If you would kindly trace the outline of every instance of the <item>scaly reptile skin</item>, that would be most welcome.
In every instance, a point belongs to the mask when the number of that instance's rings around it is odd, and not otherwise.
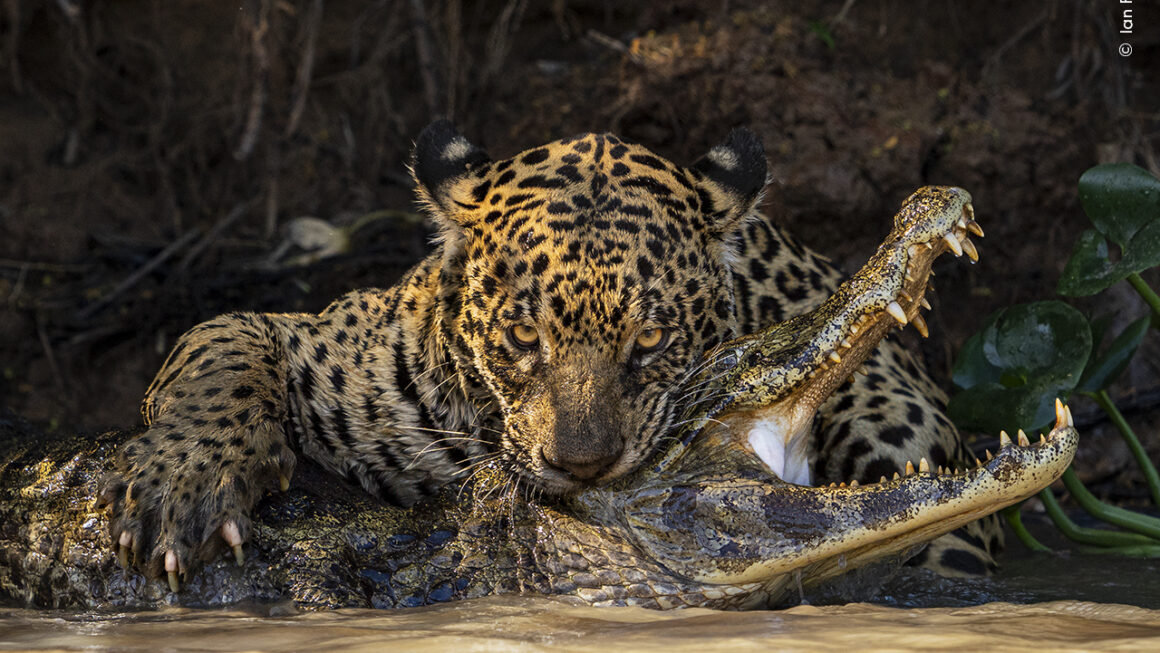
[[[213,560],[175,595],[163,584],[117,568],[105,512],[95,504],[96,487],[124,433],[49,441],[13,417],[0,420],[0,599],[43,607],[151,606],[175,600],[190,606],[287,599],[308,608],[410,606],[503,593],[555,594],[591,604],[736,608],[775,605],[796,594],[799,580],[806,590],[871,563],[896,564],[932,538],[1035,493],[1058,477],[1073,458],[1078,439],[1067,408],[1058,405],[1056,427],[1039,443],[1007,441],[993,459],[965,473],[933,473],[923,460],[896,479],[852,487],[804,488],[781,481],[754,453],[753,425],[780,424],[788,430],[776,432],[789,451],[804,419],[859,366],[887,330],[918,315],[932,260],[943,251],[961,249],[969,231],[978,231],[970,215],[969,195],[959,189],[925,188],[909,198],[896,218],[894,230],[865,267],[815,311],[721,346],[710,355],[699,379],[705,394],[684,430],[654,459],[624,480],[550,502],[519,496],[501,473],[478,475],[474,484],[406,510],[382,506],[320,472],[305,470],[291,491],[269,497],[257,512],[253,550],[243,565]]]

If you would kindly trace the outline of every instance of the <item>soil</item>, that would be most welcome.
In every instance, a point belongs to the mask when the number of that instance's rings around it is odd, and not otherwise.
[[[921,184],[954,184],[970,189],[986,233],[978,266],[943,261],[938,270],[929,341],[903,335],[945,380],[955,353],[990,312],[1012,303],[1050,298],[1073,243],[1087,223],[1076,198],[1076,180],[1098,162],[1131,161],[1158,172],[1160,17],[1137,16],[1133,34],[1121,35],[1120,5],[1110,0],[1054,2],[943,0],[916,5],[893,0],[770,4],[728,0],[620,3],[607,0],[343,2],[250,0],[238,5],[175,0],[82,3],[11,0],[0,11],[0,401],[49,429],[124,426],[138,422],[137,403],[175,338],[195,323],[229,310],[316,311],[349,288],[390,284],[428,250],[429,229],[413,206],[406,166],[412,139],[429,120],[446,115],[497,158],[579,131],[614,131],[677,161],[691,161],[741,124],[763,137],[774,177],[766,206],[789,230],[848,269],[855,269],[880,240],[901,200]],[[1123,445],[1109,435],[1097,407],[1076,402],[1077,418],[1090,439],[1080,469],[1120,499],[1143,495]],[[1160,344],[1153,333],[1117,392],[1155,457],[1160,450]],[[1130,290],[1119,289],[1078,304],[1089,312],[1115,312],[1122,324],[1146,312]],[[327,257],[309,249],[301,234],[311,226],[334,246]],[[1129,58],[1116,53],[1121,41],[1135,47]]]

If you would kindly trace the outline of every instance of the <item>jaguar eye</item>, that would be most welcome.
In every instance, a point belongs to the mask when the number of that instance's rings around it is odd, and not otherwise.
[[[656,351],[664,347],[667,343],[669,339],[669,330],[664,328],[655,327],[642,330],[638,335],[635,342],[638,349],[643,352],[651,352]]]
[[[539,340],[539,335],[537,329],[533,326],[521,324],[509,328],[508,333],[509,338],[513,344],[519,348],[527,350],[532,350],[536,348]]]

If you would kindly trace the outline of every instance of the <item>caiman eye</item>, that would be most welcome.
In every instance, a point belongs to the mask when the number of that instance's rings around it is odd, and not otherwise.
[[[533,350],[538,346],[539,336],[537,329],[533,326],[520,324],[509,328],[508,333],[509,338],[516,347],[526,350]]]
[[[670,333],[668,329],[657,327],[643,329],[637,336],[635,343],[638,351],[645,353],[657,351],[663,348],[668,342]]]

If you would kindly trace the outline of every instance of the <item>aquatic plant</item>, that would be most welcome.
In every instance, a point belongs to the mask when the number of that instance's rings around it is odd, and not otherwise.
[[[1134,321],[1114,336],[1110,336],[1111,314],[1090,318],[1062,301],[1052,300],[1016,305],[999,310],[987,318],[982,329],[967,341],[954,364],[953,381],[960,390],[950,401],[947,412],[962,429],[981,430],[1018,429],[1018,439],[1026,438],[1024,432],[1050,428],[1054,401],[1078,394],[1094,400],[1107,414],[1124,439],[1141,470],[1155,507],[1160,509],[1160,474],[1107,390],[1124,371],[1149,328],[1160,328],[1160,297],[1139,274],[1160,264],[1160,180],[1136,165],[1119,163],[1095,166],[1084,173],[1079,180],[1079,199],[1094,227],[1081,233],[1056,289],[1066,297],[1092,296],[1125,279],[1150,307],[1151,313]],[[1081,545],[1080,551],[1160,557],[1160,519],[1105,503],[1094,497],[1070,467],[1061,477],[1065,488],[1088,514],[1125,530],[1086,528],[1077,525],[1066,515],[1050,487],[1038,494],[1050,518],[1063,534]],[[1031,535],[1022,524],[1018,505],[1003,512],[1015,533],[1030,549],[1050,550]],[[1003,431],[1001,441],[1010,437]]]

